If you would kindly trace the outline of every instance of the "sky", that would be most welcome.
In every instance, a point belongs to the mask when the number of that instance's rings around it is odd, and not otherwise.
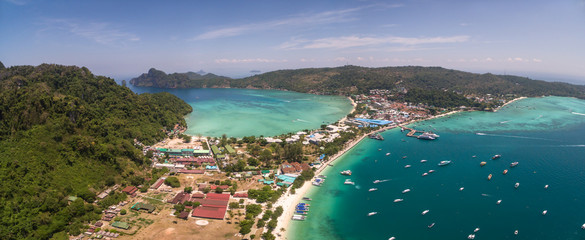
[[[479,73],[511,74],[540,79],[563,79],[585,83],[585,0],[407,0],[385,1],[353,0],[285,1],[122,1],[0,0],[0,59],[6,66],[50,63],[85,66],[95,74],[118,78],[133,78],[153,67],[168,73],[200,70],[230,77],[242,77],[256,73],[276,70],[351,65],[374,67],[414,65],[419,66],[436,66]]]

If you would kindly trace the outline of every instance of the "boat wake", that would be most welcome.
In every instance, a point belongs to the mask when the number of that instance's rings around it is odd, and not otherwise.
[[[482,196],[487,197],[491,197],[491,195],[483,193],[482,195],[481,193]]]
[[[481,136],[486,135],[488,134],[485,133],[476,133],[476,135],[483,135]]]
[[[382,180],[375,180],[374,183],[380,183],[389,181],[392,179],[386,179]]]
[[[310,122],[302,119],[296,119],[296,121],[303,122],[308,122],[306,123]]]
[[[502,137],[511,138],[528,139],[539,140],[554,141],[558,141],[558,140],[542,138],[530,137],[523,136],[509,135],[494,134],[480,133],[476,133],[476,135],[487,136]]]
[[[577,115],[585,116],[585,114],[584,113],[572,112],[570,113]]]
[[[585,147],[585,145],[560,145],[560,147]]]
[[[512,120],[509,120],[500,122],[498,123],[503,124],[510,122]]]

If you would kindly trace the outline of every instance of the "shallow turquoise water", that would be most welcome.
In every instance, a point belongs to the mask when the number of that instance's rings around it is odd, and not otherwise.
[[[465,239],[477,227],[481,228],[474,239],[585,239],[585,231],[580,228],[585,221],[585,160],[585,116],[578,113],[585,113],[585,101],[569,98],[549,97],[527,99],[511,104],[496,113],[479,112],[463,113],[444,118],[418,123],[416,128],[435,131],[442,136],[437,141],[425,141],[407,137],[397,128],[384,133],[385,141],[366,139],[345,155],[324,173],[329,176],[323,186],[314,188],[308,195],[313,198],[308,219],[303,222],[293,222],[287,231],[289,239],[387,239],[393,235],[398,239]],[[340,170],[351,169],[354,174],[350,177],[339,175]],[[453,160],[450,165],[442,167],[436,165],[443,160]],[[345,178],[351,178],[357,185],[343,185]],[[422,174],[431,169],[437,170],[424,178]],[[509,164],[515,161],[521,163],[515,168],[510,168]],[[496,154],[501,154],[502,158],[495,160],[489,159]],[[390,181],[373,185],[375,179]],[[368,218],[367,213],[375,211],[379,213]],[[396,198],[403,198],[404,202],[394,203]],[[480,161],[486,161],[487,165],[480,168]],[[405,194],[400,193],[407,188],[413,190]],[[503,169],[510,169],[507,175],[502,174]],[[493,176],[491,181],[486,180],[490,172]],[[516,182],[521,183],[518,189],[513,188]],[[379,191],[368,192],[368,188],[375,188]],[[427,226],[434,222],[435,226],[431,230]],[[546,216],[541,215],[543,210],[549,210]],[[423,216],[422,211],[429,209],[429,213]],[[427,163],[421,163],[420,159],[427,159]],[[413,167],[404,168],[408,163]],[[518,229],[519,235],[512,234]],[[501,198],[502,204],[496,204]]]
[[[339,96],[324,96],[285,91],[269,90],[229,89],[166,89],[135,87],[131,86],[132,91],[139,93],[167,91],[181,98],[193,107],[193,112],[186,116],[188,127],[186,134],[218,137],[225,133],[228,137],[259,136],[272,136],[309,129],[317,129],[323,124],[329,124],[337,121],[349,113],[352,108],[349,99]]]

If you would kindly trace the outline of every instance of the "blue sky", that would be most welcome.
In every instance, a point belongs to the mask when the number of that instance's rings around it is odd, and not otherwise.
[[[0,59],[6,66],[48,63],[85,66],[97,74],[118,78],[134,77],[153,67],[169,73],[202,70],[232,77],[247,76],[251,70],[267,71],[313,67],[333,67],[348,64],[371,67],[415,65],[436,66],[480,73],[513,74],[535,78],[568,79],[585,81],[585,0],[451,0],[351,1],[335,0],[321,1],[66,1],[0,0]]]

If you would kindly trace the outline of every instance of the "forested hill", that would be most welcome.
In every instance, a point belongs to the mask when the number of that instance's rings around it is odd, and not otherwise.
[[[130,80],[131,85],[147,87],[170,88],[201,88],[221,86],[229,86],[229,82],[230,78],[216,75],[209,73],[203,75],[194,72],[180,73],[166,74],[165,72],[152,68],[148,72]]]
[[[508,75],[478,74],[436,67],[419,67],[415,66],[372,68],[353,66],[345,66],[334,68],[314,68],[291,70],[282,70],[270,72],[241,79],[234,79],[210,80],[192,87],[222,87],[272,89],[281,89],[307,93],[328,94],[338,94],[342,95],[367,93],[372,89],[386,89],[390,90],[397,89],[417,89],[425,91],[449,91],[462,94],[499,95],[513,94],[523,96],[540,96],[545,95],[568,96],[585,98],[585,86],[556,82],[549,82]],[[153,77],[151,82],[158,82],[156,86],[165,86],[182,87],[188,84],[165,84],[167,78],[157,78],[149,73]]]
[[[192,111],[191,107],[180,99],[168,93],[138,95],[126,88],[118,85],[111,79],[94,75],[86,68],[44,64],[39,66],[15,66],[7,68],[0,64],[0,183],[0,203],[0,239],[47,239],[54,235],[64,237],[66,232],[78,234],[83,224],[100,217],[102,208],[89,203],[94,201],[96,192],[116,183],[124,184],[143,173],[148,161],[134,144],[134,138],[148,145],[165,137],[165,129],[170,130],[177,124],[185,125],[184,115]],[[68,195],[81,197],[72,203],[67,202]]]

